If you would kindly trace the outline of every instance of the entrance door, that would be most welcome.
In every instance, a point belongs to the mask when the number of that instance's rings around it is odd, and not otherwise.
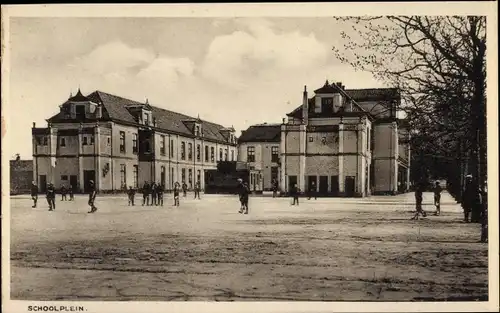
[[[289,176],[288,183],[288,192],[290,191],[295,184],[297,184],[297,176]]]
[[[339,177],[337,176],[331,176],[331,194],[334,196],[338,196],[339,192]]]
[[[73,192],[77,192],[78,188],[78,182],[77,175],[70,175],[70,185],[72,186]]]
[[[47,186],[47,182],[46,175],[40,175],[39,178],[39,188],[41,193],[45,193],[46,191]]]
[[[320,176],[319,179],[319,194],[323,196],[327,195],[328,191],[328,176]]]
[[[89,190],[90,184],[90,180],[93,180],[95,184],[95,171],[93,170],[87,170],[85,171],[84,172],[84,192],[88,192]]]
[[[353,197],[355,194],[355,177],[353,176],[349,176],[345,177],[345,193],[346,197]]]

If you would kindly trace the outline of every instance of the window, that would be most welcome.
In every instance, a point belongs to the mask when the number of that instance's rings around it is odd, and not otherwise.
[[[224,160],[227,161],[228,161],[228,149],[225,149],[224,154]]]
[[[370,133],[370,128],[367,128],[367,135],[366,148],[368,152],[370,149],[370,139],[371,141],[370,135],[371,131]]]
[[[200,144],[197,144],[196,153],[196,157],[197,161],[201,161],[201,148]]]
[[[144,147],[145,153],[150,153],[151,151],[151,144],[149,139],[147,140],[145,140],[144,143]]]
[[[186,154],[185,147],[185,142],[181,142],[181,159],[184,160],[185,160],[185,152]]]
[[[208,162],[209,160],[209,147],[207,146],[205,146],[205,162]]]
[[[66,138],[65,137],[61,137],[60,140],[60,145],[61,147],[65,147],[66,145],[66,140],[65,140]]]
[[[231,161],[234,161],[234,150],[231,150]]]
[[[161,176],[160,181],[161,185],[164,186],[166,185],[166,181],[164,180],[166,180],[165,173],[165,167],[163,166],[161,166],[161,174],[160,178]]]
[[[82,145],[88,145],[88,137],[87,136],[83,136],[83,140]]]
[[[174,153],[174,142],[172,139],[170,142],[170,157],[173,157]]]
[[[251,146],[247,147],[247,162],[255,162],[255,148],[254,146]]]
[[[49,137],[45,136],[43,138],[43,146],[47,146],[48,144],[48,138]]]
[[[309,142],[313,142],[314,141],[313,137],[309,137]]]
[[[189,187],[192,188],[192,183],[193,183],[192,179],[193,177],[193,173],[192,169],[189,169],[188,172],[189,174],[188,175]]]
[[[107,145],[110,146],[111,144],[111,137],[107,137]]]
[[[329,112],[333,112],[333,98],[322,98],[321,101],[321,111],[324,112],[328,113]]]
[[[133,182],[133,186],[134,188],[138,188],[138,165],[133,165],[133,177],[134,181]]]
[[[88,137],[90,137],[90,145],[94,145],[94,136],[92,135]]]
[[[76,113],[76,117],[77,119],[81,119],[85,118],[85,106],[83,105],[76,105],[75,108]]]
[[[121,164],[120,166],[120,170],[121,186],[123,188],[125,187],[126,189],[126,166],[125,164]]]
[[[147,112],[144,116],[145,116],[145,125],[149,125],[150,124],[149,115]]]
[[[195,181],[200,182],[200,186],[201,184],[201,171],[199,170],[197,170],[197,180]]]
[[[182,168],[181,173],[182,182],[185,182],[186,178],[186,172],[185,168]]]
[[[215,151],[214,147],[209,148],[211,149],[211,162],[215,162]]]
[[[274,163],[278,162],[279,158],[279,150],[278,152],[279,147],[275,146],[272,146],[271,149],[271,162],[276,162]]]
[[[188,143],[188,159],[191,160],[192,160],[192,152],[193,154],[192,147],[192,143]]]
[[[222,148],[219,148],[219,161],[222,161],[223,159],[223,155]]]
[[[125,141],[125,133],[124,131],[120,131],[120,151],[121,153],[125,153],[126,152]]]
[[[160,153],[161,155],[165,155],[166,153],[165,140],[165,136],[162,135],[161,137],[160,144]]]
[[[201,126],[197,125],[195,127],[195,136],[199,136],[200,134],[200,127]]]
[[[68,176],[66,175],[61,175],[61,180],[63,181],[67,181],[68,180]]]
[[[138,134],[135,134],[134,132],[133,137],[133,147],[132,149],[134,154],[137,154],[138,152]]]

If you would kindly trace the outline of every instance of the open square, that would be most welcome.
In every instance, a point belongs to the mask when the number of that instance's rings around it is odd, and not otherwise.
[[[94,214],[88,214],[87,197],[77,195],[74,202],[56,200],[56,211],[50,213],[44,198],[40,197],[38,208],[32,210],[29,196],[11,197],[11,298],[17,300],[99,300],[172,301],[176,300],[237,301],[260,300],[339,301],[488,300],[488,244],[478,243],[480,231],[479,224],[464,223],[461,209],[448,193],[443,193],[441,215],[413,221],[414,194],[405,194],[384,197],[300,199],[300,206],[291,206],[291,198],[251,197],[249,215],[238,214],[239,204],[237,196],[202,195],[202,200],[194,200],[192,193],[181,199],[181,207],[173,207],[172,194],[165,195],[165,207],[142,206],[138,195],[135,207],[128,207],[126,196],[101,196],[95,201],[99,210]],[[424,209],[430,212],[434,210],[431,193],[424,193]]]

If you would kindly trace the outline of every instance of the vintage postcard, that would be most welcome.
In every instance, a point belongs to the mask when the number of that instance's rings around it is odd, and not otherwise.
[[[1,9],[2,129],[2,310],[8,313],[41,312],[372,312],[445,311],[498,312],[498,81],[497,2],[484,2],[304,3],[260,4],[8,5]]]

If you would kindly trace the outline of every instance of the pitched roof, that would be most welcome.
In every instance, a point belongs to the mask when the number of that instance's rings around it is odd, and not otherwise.
[[[127,106],[146,106],[151,110],[156,123],[156,127],[164,131],[193,136],[192,131],[185,125],[184,121],[189,120],[199,120],[196,118],[154,106],[148,103],[143,103],[121,97],[100,91],[94,91],[86,97],[91,101],[97,103],[103,104],[102,119],[135,124],[137,123],[134,117],[127,108]],[[202,127],[203,136],[208,139],[227,142],[227,139],[221,134],[220,130],[224,129],[224,126],[206,121],[200,119]],[[60,122],[65,121],[59,112],[48,120],[52,122]]]
[[[258,125],[254,125],[250,126],[247,130],[244,130],[239,138],[238,143],[250,142],[279,142],[281,137],[281,124],[260,124]]]
[[[369,101],[384,101],[399,100],[400,98],[399,90],[396,88],[371,88],[369,89],[348,89],[344,90],[347,95],[351,97],[354,101],[358,102]],[[302,117],[302,106],[299,106],[291,112],[286,115],[294,117]],[[330,89],[327,90],[323,88],[335,88],[333,83],[331,86],[326,86],[326,85],[321,88],[316,90],[315,93],[325,93],[326,91],[330,92]],[[309,106],[314,105],[314,98],[310,98],[308,102]]]

